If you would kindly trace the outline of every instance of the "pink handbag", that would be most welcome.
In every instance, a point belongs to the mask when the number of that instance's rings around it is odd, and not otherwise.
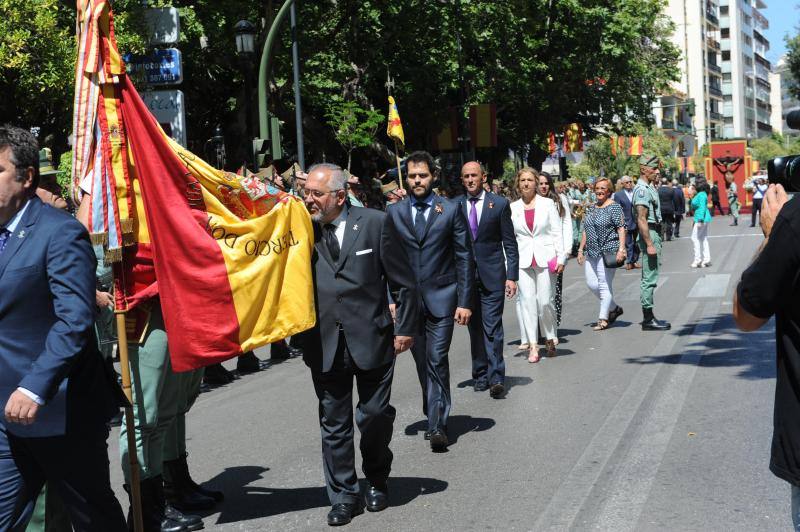
[[[558,266],[557,258],[555,257],[554,257],[548,261],[548,268],[550,272],[551,273],[555,274],[557,270]]]

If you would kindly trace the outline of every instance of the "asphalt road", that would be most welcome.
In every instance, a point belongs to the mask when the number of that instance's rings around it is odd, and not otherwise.
[[[499,401],[472,390],[467,329],[457,326],[450,353],[453,406],[449,429],[452,445],[447,453],[432,454],[422,435],[421,400],[410,351],[398,357],[392,399],[398,413],[391,447],[395,455],[390,483],[391,507],[382,513],[360,515],[348,528],[352,530],[614,530],[790,530],[790,486],[768,472],[774,386],[774,322],[750,335],[737,332],[731,318],[731,293],[762,238],[756,228],[728,226],[728,218],[715,218],[710,229],[713,262],[711,268],[691,270],[690,224],[684,222],[684,237],[665,244],[662,274],[656,296],[656,315],[673,323],[667,333],[640,331],[639,271],[618,271],[613,289],[626,314],[608,331],[594,332],[589,326],[597,318],[598,304],[585,285],[582,268],[571,260],[565,273],[564,317],[560,332],[559,356],[533,365],[517,349],[519,334],[513,303],[506,306],[505,324],[508,395]],[[323,480],[316,402],[308,369],[295,358],[201,395],[188,419],[189,460],[194,479],[226,492],[227,500],[205,519],[207,530],[325,530],[329,507]],[[115,430],[110,441],[113,484],[122,485]]]

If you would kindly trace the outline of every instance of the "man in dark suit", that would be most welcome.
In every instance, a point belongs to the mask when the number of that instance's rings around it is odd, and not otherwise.
[[[674,231],[673,233],[675,238],[680,238],[680,225],[683,217],[686,211],[686,203],[683,190],[680,184],[674,179],[672,183],[674,196],[673,200],[674,208]]]
[[[503,357],[504,337],[502,318],[504,306],[504,296],[510,298],[516,294],[518,274],[518,250],[511,217],[510,203],[507,199],[484,190],[486,175],[480,163],[473,161],[465,164],[461,171],[461,179],[467,195],[461,198],[462,210],[467,220],[476,264],[476,277],[473,312],[469,325],[472,360],[472,373],[475,391],[490,390],[490,396],[496,399],[502,397],[505,392],[505,365]]]
[[[412,350],[423,395],[423,411],[428,419],[428,428],[425,435],[434,451],[444,451],[449,444],[446,430],[451,403],[448,354],[455,322],[461,325],[468,325],[471,315],[475,268],[469,241],[467,222],[458,203],[449,201],[433,193],[434,165],[432,157],[426,152],[414,152],[407,157],[407,183],[410,197],[388,207],[387,215],[408,255],[424,309],[425,331],[415,339]]]
[[[670,182],[666,178],[662,178],[661,184],[658,188],[658,192],[661,209],[661,214],[663,231],[666,241],[671,241],[674,227],[674,191]]]
[[[640,264],[637,262],[639,257],[639,251],[637,243],[638,234],[638,230],[633,210],[633,181],[630,176],[624,175],[620,179],[623,189],[615,193],[613,200],[621,205],[624,214],[626,234],[626,269],[641,268]]]
[[[108,421],[118,410],[122,402],[111,371],[99,353],[93,335],[95,312],[95,257],[85,228],[67,214],[43,204],[34,194],[39,180],[37,142],[30,132],[4,125],[0,129],[0,348],[0,401],[5,411],[0,423],[0,530],[22,530],[29,519],[37,496],[45,482],[58,492],[66,507],[74,528],[79,531],[122,531],[127,529],[123,512],[110,487],[107,449]]]
[[[328,524],[333,526],[346,524],[365,509],[354,466],[352,389],[354,376],[359,395],[356,422],[361,433],[360,447],[363,460],[363,472],[367,479],[366,506],[369,511],[381,511],[389,505],[387,481],[393,456],[389,448],[396,411],[389,402],[396,355],[410,348],[420,330],[419,301],[408,258],[385,214],[380,211],[347,205],[346,179],[341,168],[328,164],[318,164],[309,169],[304,200],[314,222],[315,252],[312,260],[317,320],[315,327],[294,337],[304,354],[304,360],[311,370],[315,390],[318,397],[325,477],[332,508],[328,516]],[[390,312],[388,296],[390,291],[395,305],[395,320]]]

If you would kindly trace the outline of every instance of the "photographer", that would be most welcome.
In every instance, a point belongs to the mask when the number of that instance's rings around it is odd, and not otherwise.
[[[800,278],[797,274],[800,264],[800,201],[796,197],[790,201],[782,185],[770,185],[763,198],[760,221],[765,238],[753,262],[744,272],[734,295],[733,313],[736,324],[742,331],[753,331],[763,326],[772,315],[776,317],[777,373],[774,412],[774,425],[770,469],[775,475],[792,484],[792,517],[796,531],[800,525],[800,421],[800,388],[796,385],[800,379]]]

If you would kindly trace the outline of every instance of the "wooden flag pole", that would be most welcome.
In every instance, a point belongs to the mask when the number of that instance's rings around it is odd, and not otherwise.
[[[399,144],[397,140],[398,139],[394,139],[396,161],[398,172],[398,176],[399,186],[401,190],[405,191],[403,181],[403,177],[401,169],[401,163],[399,155]]]
[[[135,424],[133,406],[132,387],[125,320],[125,311],[115,310],[118,341],[118,349],[120,361],[123,391],[127,399],[127,403],[125,407],[125,418],[128,448],[128,455],[130,475],[130,488],[132,515],[135,532],[144,532],[141,499],[141,493],[140,474],[136,446]]]

